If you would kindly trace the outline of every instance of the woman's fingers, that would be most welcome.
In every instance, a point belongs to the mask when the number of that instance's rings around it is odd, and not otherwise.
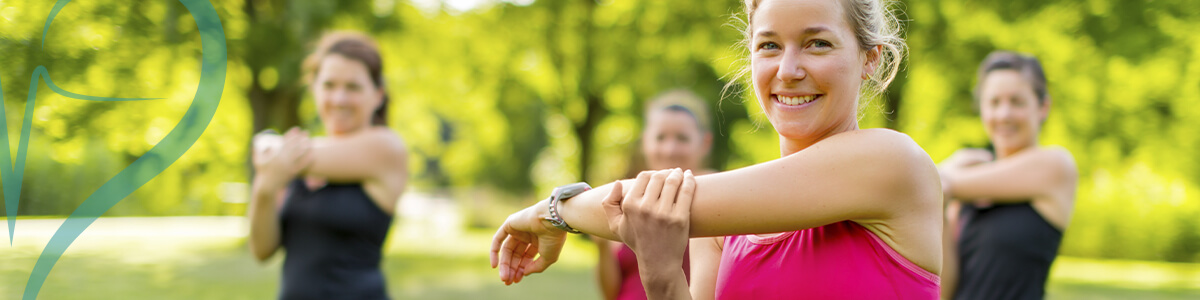
[[[499,261],[498,256],[504,241],[508,237],[508,233],[505,231],[505,227],[502,225],[495,234],[493,238],[492,245],[490,253],[490,262],[492,268],[497,268]]]
[[[498,269],[500,279],[507,284],[511,284],[514,273],[514,264],[519,263],[520,258],[527,248],[529,243],[521,240],[518,234],[510,233],[507,221],[497,232],[493,239],[492,248],[490,255],[492,267]],[[516,260],[514,263],[514,256]]]
[[[675,202],[674,211],[677,213],[690,219],[690,209],[693,202],[696,188],[696,184],[694,176],[690,169],[684,172],[681,187]]]
[[[616,181],[611,187],[612,188],[607,197],[603,200],[602,205],[605,212],[610,230],[619,236],[619,225],[623,218],[623,212],[621,207],[623,198],[622,192],[623,187],[620,181]]]
[[[518,243],[520,243],[511,236],[505,238],[502,246],[499,252],[498,267],[500,278],[503,281],[507,284],[509,283],[512,275],[511,268],[511,260]]]
[[[654,173],[653,171],[643,171],[638,174],[635,181],[634,185],[626,196],[626,199],[635,200],[640,200],[643,196],[647,189],[647,185],[649,184],[651,177]],[[629,205],[631,201],[624,201],[624,205]]]
[[[674,169],[667,169],[655,172],[651,177],[648,184],[645,189],[645,193],[643,194],[641,207],[648,209],[655,209],[658,205],[659,198],[663,190],[664,183],[667,177]]]
[[[527,247],[526,250],[522,256],[521,262],[516,271],[517,278],[515,282],[520,282],[522,278],[531,274],[543,271],[533,267],[536,261],[533,259],[539,255],[539,240],[535,237]]]
[[[292,137],[301,134],[301,129],[298,127],[292,127],[285,133],[285,137]]]
[[[676,168],[670,170],[663,183],[662,190],[658,200],[657,204],[654,208],[661,212],[666,213],[670,212],[674,206],[676,201],[676,197],[683,179],[683,173],[681,169]]]
[[[521,275],[518,271],[521,265],[521,261],[524,259],[524,255],[528,250],[530,246],[528,243],[520,242],[522,243],[516,243],[509,253],[509,268],[508,275],[509,273],[508,283],[510,284],[518,281]]]

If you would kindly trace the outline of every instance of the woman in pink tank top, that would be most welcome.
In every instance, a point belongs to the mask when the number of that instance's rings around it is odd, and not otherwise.
[[[640,140],[640,159],[634,159],[633,171],[675,168],[697,169],[697,174],[705,174],[715,172],[710,170],[703,170],[705,159],[711,150],[712,140],[709,123],[709,115],[706,101],[698,95],[688,90],[672,90],[660,94],[652,98],[646,106],[644,124]],[[640,276],[636,255],[627,245],[597,237],[593,237],[598,253],[596,271],[600,290],[606,300],[643,300],[647,298]],[[690,267],[686,255],[681,266],[686,275]]]
[[[492,267],[498,267],[501,278],[507,285],[544,270],[558,259],[567,232],[578,231],[625,242],[636,252],[642,283],[650,299],[937,299],[941,261],[942,202],[940,180],[932,160],[914,141],[899,132],[883,129],[859,129],[856,116],[861,94],[873,97],[883,92],[895,75],[904,47],[886,0],[747,0],[745,38],[750,64],[738,77],[747,73],[759,105],[779,137],[782,158],[731,171],[698,176],[679,169],[644,172],[632,180],[620,181],[571,196],[557,195],[511,215],[496,233],[492,247]],[[690,241],[691,280],[689,284],[679,267]]]

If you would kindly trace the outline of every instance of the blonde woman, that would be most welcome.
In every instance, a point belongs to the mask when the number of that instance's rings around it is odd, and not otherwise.
[[[882,92],[894,76],[904,48],[885,0],[752,0],[745,3],[747,22],[745,33],[753,92],[779,138],[781,158],[740,169],[700,176],[678,169],[642,173],[636,178],[581,192],[578,185],[563,186],[549,199],[511,215],[496,233],[492,247],[492,263],[505,283],[519,282],[524,276],[543,271],[557,259],[567,232],[578,231],[623,241],[636,252],[643,283],[651,299],[929,299],[938,298],[941,264],[942,197],[937,168],[925,152],[906,135],[886,129],[860,129],[856,119],[860,97]],[[679,268],[689,237],[699,237],[691,240],[691,288]]]

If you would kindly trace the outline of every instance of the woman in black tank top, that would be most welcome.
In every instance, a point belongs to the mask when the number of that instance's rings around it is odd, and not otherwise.
[[[337,32],[324,35],[313,54],[306,59],[304,67],[327,137],[309,138],[308,133],[293,127],[284,136],[266,132],[255,137],[253,199],[248,213],[251,223],[249,243],[252,253],[262,262],[282,247],[286,252],[279,299],[388,299],[384,277],[380,268],[383,244],[390,226],[395,204],[407,183],[406,150],[401,138],[386,126],[387,99],[385,94],[381,59],[376,45],[370,38],[356,33]]]
[[[994,148],[994,153],[979,149],[961,149],[939,165],[947,207],[946,212],[942,293],[944,299],[1041,299],[1051,264],[1055,258],[1073,207],[1078,176],[1072,155],[1064,149],[1038,146],[1038,133],[1049,112],[1051,101],[1041,66],[1036,58],[1006,51],[997,51],[989,55],[980,67],[975,97],[984,127]]]

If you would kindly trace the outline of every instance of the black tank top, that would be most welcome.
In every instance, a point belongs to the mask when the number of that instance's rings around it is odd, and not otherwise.
[[[380,268],[382,246],[393,218],[382,211],[370,198],[360,184],[329,184],[315,191],[310,191],[305,185],[303,180],[298,179],[289,184],[287,197],[281,213],[282,246],[286,251],[282,273],[282,281],[279,299],[387,299],[384,277]]]
[[[959,243],[959,256],[960,276],[954,299],[1042,299],[1050,267],[1057,254],[1062,237],[1062,232],[1050,224],[1028,203],[1010,204],[979,208],[965,202],[959,217],[963,225]]]

